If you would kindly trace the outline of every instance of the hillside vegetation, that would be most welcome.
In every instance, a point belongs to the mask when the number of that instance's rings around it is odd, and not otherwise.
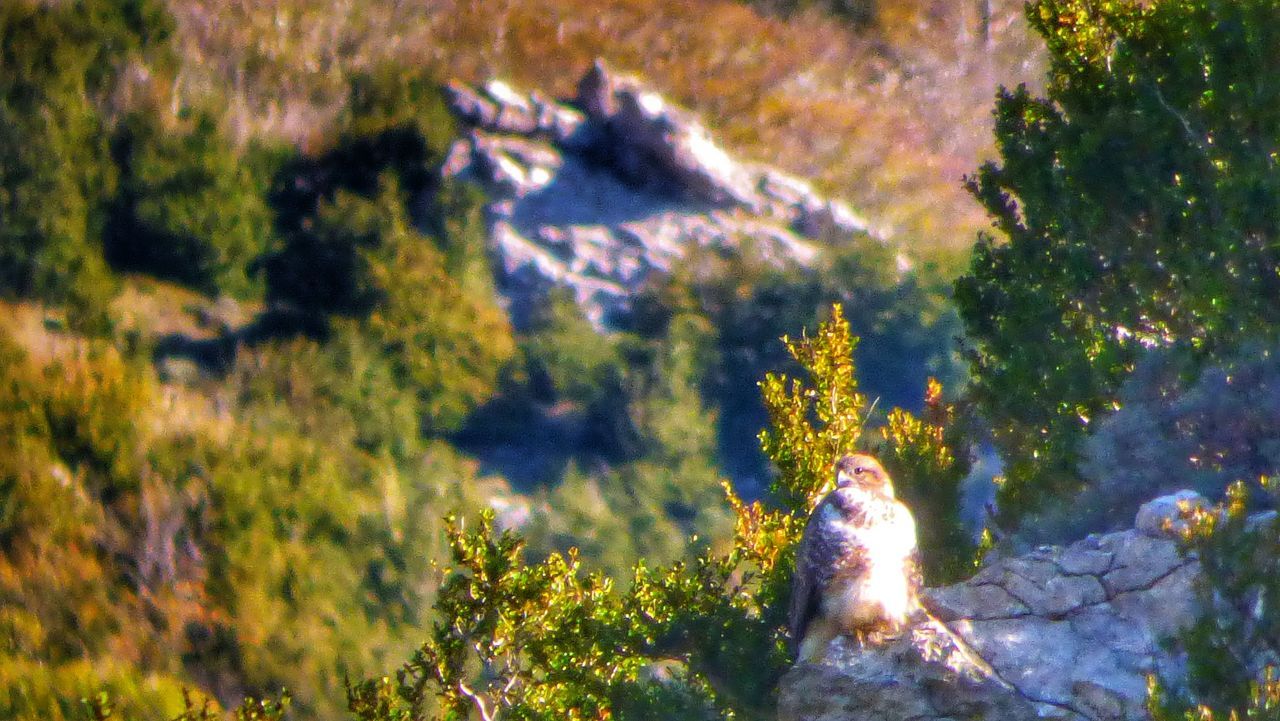
[[[0,7],[0,717],[212,719],[231,707],[247,719],[598,718],[759,718],[771,713],[773,684],[787,666],[781,617],[799,527],[839,455],[857,448],[879,453],[919,518],[927,580],[937,584],[970,572],[975,550],[957,508],[971,448],[990,438],[1008,465],[983,545],[1029,543],[1053,527],[1082,532],[1124,516],[1154,482],[1122,457],[1139,447],[1214,493],[1244,474],[1278,473],[1273,416],[1251,407],[1271,389],[1277,269],[1275,2],[1039,0],[1026,8],[1033,44],[1013,8],[999,3],[575,2],[370,3],[16,0]],[[814,267],[775,266],[749,256],[694,251],[671,276],[654,276],[615,325],[601,333],[570,298],[553,292],[515,329],[493,284],[480,191],[436,172],[457,132],[439,97],[442,79],[501,76],[558,93],[598,54],[702,113],[734,150],[812,177],[864,206],[927,262],[899,268],[895,248],[864,237],[834,238]],[[1239,610],[1274,590],[1274,533],[1244,526],[1245,492],[1233,485],[1228,521],[1202,520],[1187,542],[1215,556],[1203,593],[1232,607],[1192,629],[1192,695],[1157,697],[1166,718],[1227,718],[1231,708],[1274,711],[1275,685],[1249,662],[1259,644],[1280,647],[1269,605],[1250,617]],[[721,427],[760,431],[764,484],[728,489]],[[1048,62],[1043,90],[1022,86],[995,97],[993,161],[982,165],[993,84],[1031,72],[1039,52]],[[476,438],[519,448],[508,479],[464,452]],[[997,225],[965,255],[984,211]],[[963,331],[971,384],[955,353]],[[1187,463],[1161,456],[1176,441]]]
[[[934,270],[899,275],[890,249],[859,239],[815,272],[711,255],[689,263],[690,272],[655,281],[615,331],[601,335],[571,301],[553,297],[524,332],[514,332],[494,290],[477,189],[439,180],[436,168],[456,131],[437,94],[444,69],[398,54],[374,32],[383,7],[355,8],[340,22],[326,10],[242,4],[208,9],[140,0],[79,0],[53,4],[17,2],[0,6],[0,278],[4,278],[0,323],[0,424],[0,715],[19,718],[158,717],[238,705],[244,695],[270,696],[287,687],[296,717],[337,718],[344,705],[343,683],[392,669],[430,632],[448,548],[444,516],[492,508],[503,527],[520,527],[530,541],[519,556],[533,561],[576,547],[585,566],[624,579],[637,559],[666,564],[728,549],[735,517],[722,489],[717,417],[763,422],[754,382],[787,361],[779,336],[813,325],[823,307],[843,299],[874,347],[885,391],[917,402],[927,374],[954,372],[944,282]],[[539,438],[545,466],[515,489],[459,450],[459,439],[480,434],[499,439]],[[343,31],[327,39],[290,34],[307,17]],[[300,126],[289,126],[274,103],[297,103]],[[196,37],[198,29],[258,35]],[[751,22],[784,24],[736,7]],[[332,64],[310,52],[341,53]]]

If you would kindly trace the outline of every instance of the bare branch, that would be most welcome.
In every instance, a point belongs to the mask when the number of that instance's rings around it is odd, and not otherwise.
[[[457,685],[459,690],[462,695],[472,701],[480,715],[483,721],[495,721],[497,715],[490,711],[484,698],[468,687],[465,683],[460,681]]]

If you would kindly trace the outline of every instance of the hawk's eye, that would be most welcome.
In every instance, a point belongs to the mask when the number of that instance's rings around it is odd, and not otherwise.
[[[861,474],[865,472],[865,468],[860,466],[854,469],[854,473],[857,474]]]

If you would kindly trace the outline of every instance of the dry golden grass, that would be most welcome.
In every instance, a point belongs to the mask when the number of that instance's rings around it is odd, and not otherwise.
[[[193,339],[210,339],[218,336],[224,327],[237,328],[246,325],[264,308],[262,302],[238,301],[224,298],[214,301],[198,292],[173,283],[159,280],[142,275],[127,275],[118,296],[113,300],[111,311],[119,332],[135,332],[149,338],[157,338],[171,334],[180,334]]]
[[[563,97],[572,95],[576,79],[596,56],[623,70],[637,73],[679,102],[699,112],[732,150],[816,180],[823,189],[850,199],[903,242],[928,252],[966,248],[986,220],[959,184],[990,152],[990,109],[996,85],[1033,80],[1039,75],[1037,53],[1024,25],[1019,0],[994,0],[989,41],[979,37],[978,3],[937,0],[883,0],[880,27],[859,33],[815,12],[785,20],[761,15],[744,3],[726,0],[338,0],[172,0],[184,62],[174,86],[180,96],[193,97],[219,89],[227,93],[231,124],[242,137],[264,133],[308,146],[326,133],[341,110],[348,74],[388,61],[474,82],[497,76]]]
[[[142,417],[149,421],[142,430],[148,442],[185,433],[200,434],[219,443],[226,443],[237,422],[228,411],[228,404],[221,396],[226,392],[215,380],[194,385],[161,381],[150,366],[135,368],[143,377]],[[59,364],[65,374],[90,375],[95,364],[123,362],[116,348],[93,342],[62,327],[63,312],[38,304],[0,301],[0,330],[19,344],[37,367],[44,368]],[[136,332],[145,340],[153,341],[174,332],[193,338],[211,338],[217,333],[200,320],[201,312],[208,309],[210,300],[177,285],[144,278],[127,278],[120,294],[113,303],[113,314],[118,320],[117,330],[122,333]]]

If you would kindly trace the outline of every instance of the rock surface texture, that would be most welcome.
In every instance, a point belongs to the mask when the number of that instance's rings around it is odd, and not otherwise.
[[[575,100],[561,103],[534,93],[524,94],[497,80],[478,89],[456,82],[446,88],[450,108],[468,130],[451,149],[443,166],[443,175],[480,181],[492,200],[488,208],[490,245],[498,262],[501,285],[518,325],[531,297],[557,285],[569,289],[590,318],[599,324],[627,306],[628,298],[653,272],[666,273],[694,248],[758,254],[772,264],[811,263],[818,251],[817,240],[870,232],[865,221],[842,202],[821,198],[807,182],[771,168],[740,162],[724,151],[694,115],[672,105],[632,77],[617,75],[598,62],[581,80]]]
[[[1162,642],[1193,621],[1197,612],[1193,582],[1199,571],[1198,562],[1181,554],[1164,520],[1176,521],[1179,503],[1204,503],[1196,494],[1184,492],[1147,503],[1138,514],[1138,529],[1090,537],[1066,547],[1043,547],[1030,554],[993,561],[971,579],[953,586],[929,590],[922,602],[930,613],[921,615],[910,633],[883,646],[860,648],[845,639],[836,639],[820,662],[797,665],[780,683],[779,721],[864,721],[994,719],[1068,719],[1072,721],[1135,721],[1146,718],[1147,675],[1180,679],[1183,660]]]

